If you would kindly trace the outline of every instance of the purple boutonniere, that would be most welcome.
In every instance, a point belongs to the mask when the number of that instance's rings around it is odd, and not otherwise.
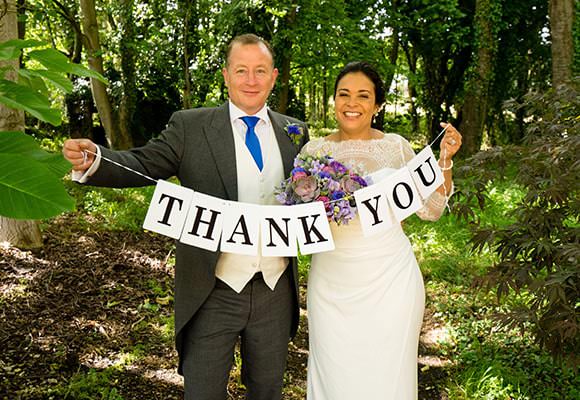
[[[285,128],[287,134],[293,143],[298,146],[304,133],[303,131],[303,127],[297,124],[293,123],[291,123],[288,121]]]

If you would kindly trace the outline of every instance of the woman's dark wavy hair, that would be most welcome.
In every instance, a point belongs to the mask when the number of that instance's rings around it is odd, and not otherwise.
[[[351,62],[344,66],[336,78],[334,89],[334,97],[336,97],[337,88],[340,81],[346,74],[360,72],[364,74],[373,82],[375,94],[375,104],[381,106],[385,101],[385,90],[383,81],[376,69],[368,63],[363,61],[354,61],[356,62]]]

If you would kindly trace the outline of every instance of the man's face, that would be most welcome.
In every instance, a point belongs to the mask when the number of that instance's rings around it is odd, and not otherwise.
[[[275,83],[276,78],[278,75],[278,70],[273,67],[273,60],[267,48],[262,44],[238,44],[234,45],[231,50],[227,66],[222,71],[228,91],[230,100],[240,109],[250,115],[252,115],[259,111],[264,105]]]

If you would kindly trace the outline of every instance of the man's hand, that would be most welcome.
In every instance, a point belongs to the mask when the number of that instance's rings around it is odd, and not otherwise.
[[[90,139],[69,139],[64,142],[62,153],[65,158],[72,164],[72,169],[76,171],[85,171],[90,168],[95,160],[95,154],[91,154],[97,152],[97,147]],[[83,151],[87,150],[87,152]]]

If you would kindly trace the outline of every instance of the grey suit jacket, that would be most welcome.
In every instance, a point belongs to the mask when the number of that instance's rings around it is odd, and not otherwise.
[[[127,151],[113,151],[101,147],[102,155],[156,179],[166,179],[176,175],[183,186],[215,197],[237,201],[237,178],[234,140],[229,115],[228,103],[216,108],[202,108],[179,111],[173,114],[166,128],[158,138],[153,139],[144,146]],[[215,284],[215,268],[220,252],[213,252],[176,242],[175,292],[175,322],[176,346],[180,356],[182,348],[182,330],[209,295]],[[288,176],[292,168],[294,158],[308,139],[308,131],[303,122],[269,110],[270,117],[283,161],[285,176]],[[100,166],[87,183],[96,186],[119,187],[129,187],[151,185],[150,181],[103,160]],[[299,318],[298,295],[298,276],[296,259],[292,259],[291,265],[295,290],[296,305],[294,314],[292,336],[296,332]],[[304,134],[298,147],[292,142],[285,131],[285,127],[289,122],[303,126]]]

